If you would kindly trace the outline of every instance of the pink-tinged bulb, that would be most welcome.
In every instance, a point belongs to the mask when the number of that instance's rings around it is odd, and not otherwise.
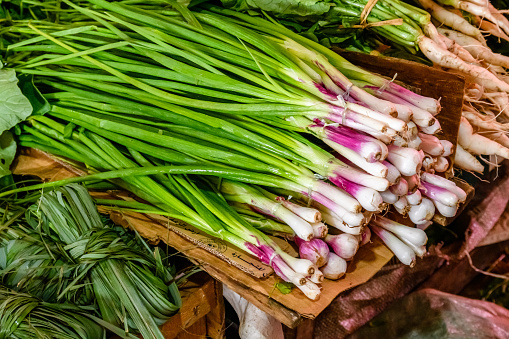
[[[332,247],[333,250],[337,255],[346,260],[351,260],[356,253],[359,247],[359,243],[358,239],[353,235],[345,233],[337,235],[327,235],[325,238],[325,242]]]
[[[360,238],[359,245],[362,246],[366,245],[366,244],[371,242],[371,231],[369,227],[365,227],[362,233],[359,237]]]
[[[328,257],[328,261],[326,265],[321,268],[322,273],[324,274],[325,278],[332,280],[336,280],[342,277],[346,273],[347,267],[347,262],[342,258],[335,254],[331,252]]]
[[[327,263],[327,258],[329,253],[329,249],[327,245],[323,240],[319,239],[313,239],[309,241],[304,241],[296,236],[296,243],[299,247],[299,254],[301,258],[309,260],[317,266],[320,267]]]

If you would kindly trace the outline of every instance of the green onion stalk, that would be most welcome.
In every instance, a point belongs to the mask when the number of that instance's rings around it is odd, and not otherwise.
[[[83,154],[89,156],[85,161],[89,167],[104,170],[86,177],[79,177],[30,187],[25,190],[46,187],[59,186],[65,183],[89,180],[112,179],[114,183],[131,191],[141,198],[155,205],[164,215],[184,221],[213,236],[221,238],[257,256],[263,262],[271,265],[282,278],[295,284],[310,298],[317,298],[320,290],[305,278],[317,269],[309,261],[290,257],[277,246],[272,240],[245,221],[229,206],[220,193],[215,191],[216,186],[199,179],[190,180],[189,175],[212,176],[268,186],[279,187],[282,180],[278,177],[265,174],[259,174],[225,166],[200,165],[154,165],[159,160],[151,158],[153,163],[135,149],[128,149],[123,152],[109,141],[85,129],[71,133],[77,136],[82,135],[81,140],[86,140],[86,144],[74,140],[65,138],[55,130],[46,129],[47,134],[40,133],[28,126],[22,126],[24,130],[29,132],[20,136],[21,145],[34,147],[51,152],[53,148],[59,151],[59,155],[79,161],[83,161]],[[1,193],[0,195],[7,195],[22,189]],[[50,118],[40,116],[44,121],[50,123]],[[60,140],[52,139],[49,135],[58,136]],[[312,235],[312,229],[309,235],[304,235],[309,239]],[[55,121],[52,126],[58,126]]]
[[[398,161],[396,167],[413,169],[417,173],[421,166],[417,150],[388,144],[408,137],[408,125],[416,124],[428,129],[439,124],[433,116],[440,109],[436,100],[402,92],[397,95],[412,99],[416,106],[380,99],[355,85],[345,74],[368,74],[311,42],[273,23],[211,6],[193,11],[179,5],[171,11],[132,4],[128,1],[112,2],[97,0],[74,2],[63,0],[64,8],[46,8],[58,14],[59,23],[40,21],[15,21],[8,31],[8,38],[18,40],[9,45],[6,62],[20,73],[34,76],[35,83],[51,107],[44,115],[34,115],[17,129],[19,144],[79,162],[91,175],[86,178],[71,178],[63,182],[47,183],[45,187],[86,180],[108,180],[131,191],[169,216],[187,222],[210,235],[224,239],[253,254],[272,267],[284,280],[292,282],[313,300],[320,290],[307,278],[318,270],[306,260],[290,258],[269,238],[236,212],[229,204],[242,203],[279,221],[283,220],[301,239],[310,240],[315,233],[300,208],[288,204],[274,205],[274,196],[267,197],[259,186],[269,191],[281,189],[311,198],[341,227],[360,230],[372,214],[362,211],[379,212],[386,206],[380,193],[388,190],[386,159],[399,159],[394,154],[413,152],[410,167]],[[374,76],[370,83],[396,89],[391,83]],[[271,213],[277,207],[280,214]]]
[[[441,33],[431,21],[432,16],[439,22],[454,28],[476,38],[483,44],[485,41],[480,31],[461,16],[450,12],[430,0],[419,0],[418,2],[423,9],[398,0],[381,0],[374,5],[366,17],[366,24],[375,24],[368,28],[388,40],[392,44],[403,48],[412,53],[419,51],[432,63],[448,69],[454,69],[469,75],[478,84],[490,91],[501,92],[509,92],[509,85],[490,71],[477,64],[477,60],[464,48],[456,44],[454,40]],[[390,100],[391,94],[396,95],[397,103],[408,104],[436,113],[436,103],[417,97],[412,92],[373,76],[357,67],[352,67],[341,59],[336,58],[334,65],[359,86],[366,82],[381,92],[389,93],[389,95],[375,94],[380,98]],[[361,16],[369,4],[367,0],[341,0],[336,2],[321,24],[326,24],[328,20],[346,20],[353,23],[361,21]],[[236,12],[218,7],[212,6],[211,11],[233,15],[248,23],[248,27],[255,29],[262,25],[263,19]],[[312,46],[325,55],[335,57],[333,52],[316,42],[311,42]],[[293,32],[286,35],[299,42],[306,39]],[[376,25],[377,22],[401,20],[399,24]],[[262,26],[261,31],[269,31]]]
[[[184,105],[200,111],[208,110],[207,115],[220,114],[223,122],[225,114],[237,116],[274,116],[285,117],[292,122],[296,121],[295,116],[308,116],[308,120],[299,119],[299,123],[293,127],[303,130],[314,124],[316,119],[331,120],[389,140],[393,136],[406,130],[405,123],[391,116],[394,111],[392,102],[379,100],[348,82],[339,86],[334,83],[348,80],[320,54],[309,49],[290,39],[283,40],[279,35],[270,40],[236,24],[231,19],[204,12],[196,14],[202,25],[214,32],[212,37],[208,30],[201,30],[174,19],[163,21],[157,16],[139,9],[106,2],[97,2],[102,6],[115,12],[106,15],[83,8],[77,9],[110,28],[107,32],[91,37],[76,37],[73,29],[58,32],[58,41],[49,35],[26,40],[8,48],[15,51],[43,50],[47,47],[27,45],[49,38],[54,51],[58,50],[68,55],[61,56],[44,54],[20,67],[20,72],[59,77],[108,92],[119,91],[121,95],[142,98],[159,106],[173,104]],[[293,140],[284,140],[299,157],[298,161],[323,176],[341,176],[349,180],[382,191],[388,187],[386,181],[371,177],[336,160],[327,153]],[[32,68],[53,64],[74,66],[85,65],[94,69],[75,74],[36,70]],[[110,53],[116,47],[137,55],[136,60],[128,64],[120,62],[126,60]],[[366,162],[344,148],[339,147],[347,158],[364,170],[369,168]],[[126,39],[126,35],[111,27],[123,25],[132,31],[125,41],[109,42],[120,37]],[[318,137],[327,139],[329,144],[336,144],[332,126],[329,133],[313,133]],[[88,81],[92,78],[131,84],[135,89],[125,85],[103,84]],[[132,71],[148,73],[151,77],[166,77],[166,81],[155,79],[140,78],[137,74],[125,74]],[[122,19],[122,14],[139,18],[140,27]],[[86,50],[77,40],[93,41],[98,47]],[[179,82],[207,85],[207,90],[188,86]],[[82,28],[85,34],[97,35],[94,27]],[[101,69],[112,75],[97,77],[91,75]],[[370,101],[388,115],[368,108]],[[163,73],[159,67],[146,67],[156,62],[168,69]],[[228,33],[230,31],[245,37],[245,42]],[[434,118],[430,117],[426,124],[436,124]],[[156,23],[162,28],[144,27]],[[295,161],[295,157],[285,153],[285,157]],[[109,60],[99,61],[100,56],[104,56]],[[183,63],[180,57],[192,62]],[[349,143],[350,148],[356,143]]]
[[[24,218],[19,214],[5,223],[0,234],[0,243],[2,283],[8,287],[42,301],[42,309],[47,308],[56,317],[67,309],[71,311],[90,310],[99,314],[95,317],[90,316],[89,323],[97,318],[102,319],[99,324],[120,333],[122,337],[134,337],[130,332],[137,331],[146,338],[164,338],[158,327],[178,311],[181,304],[180,296],[170,269],[163,264],[159,250],[154,251],[139,237],[134,237],[122,228],[104,224],[86,188],[75,183],[49,192],[43,191],[38,202],[27,209]],[[88,333],[82,338],[99,338],[103,336]],[[41,313],[33,309],[34,317]],[[55,332],[64,330],[54,326]],[[87,331],[93,331],[94,326],[90,326]],[[37,303],[32,303],[33,307],[39,307]],[[77,313],[77,320],[83,317]],[[73,308],[67,304],[78,305]],[[62,323],[69,321],[63,318]]]

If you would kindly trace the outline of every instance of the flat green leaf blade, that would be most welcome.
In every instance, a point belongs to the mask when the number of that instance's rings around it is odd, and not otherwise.
[[[13,127],[31,115],[32,111],[32,107],[29,100],[25,97],[18,86],[18,80],[15,71],[12,69],[0,69],[0,133],[1,133]]]
[[[11,174],[10,167],[11,164],[14,159],[16,152],[16,143],[11,132],[6,130],[0,136],[0,178],[5,176]]]
[[[303,0],[299,1],[291,0],[221,0],[224,6],[238,11],[252,9],[260,9],[271,12],[277,15],[296,15],[300,16],[321,15],[328,12],[332,3],[330,3],[318,0]]]

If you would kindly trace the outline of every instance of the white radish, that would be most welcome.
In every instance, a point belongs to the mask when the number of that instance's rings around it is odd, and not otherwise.
[[[488,89],[498,91],[509,92],[509,85],[501,80],[496,76],[486,69],[479,66],[468,64],[461,59],[456,55],[448,51],[439,48],[434,41],[424,36],[418,37],[418,44],[421,50],[426,56],[429,59],[433,62],[443,67],[455,69],[465,73],[471,76],[473,80]]]
[[[500,145],[498,143],[478,134],[474,134],[472,127],[466,118],[461,117],[459,132],[458,137],[458,143],[466,150],[472,153],[480,155],[480,154],[491,155],[498,155],[506,159],[509,159],[509,149]]]
[[[466,20],[461,16],[450,12],[434,2],[433,0],[417,0],[423,7],[425,9],[431,13],[432,17],[439,21],[441,23],[456,30],[468,35],[475,37],[486,45],[484,38],[481,32],[477,28],[473,26]]]
[[[446,36],[455,41],[466,49],[474,58],[482,60],[492,64],[499,65],[504,67],[509,68],[509,57],[499,54],[491,52],[493,51],[488,47],[484,46],[476,39],[469,36],[456,31],[446,29],[442,28],[439,28],[439,31]]]
[[[465,150],[458,144],[456,147],[454,162],[455,167],[457,167],[468,171],[472,171],[480,173],[483,173],[484,167],[475,157]]]
[[[495,13],[491,13],[488,8],[464,1],[458,1],[458,8],[464,11],[488,20],[496,24],[504,30],[506,34],[509,34],[509,27],[506,22],[506,20],[501,19],[500,16],[495,15]]]
[[[479,65],[479,63],[477,59],[473,57],[473,55],[466,49],[461,45],[459,44],[454,40],[450,38],[446,35],[441,35],[441,39],[445,44],[447,48],[446,49],[452,53],[458,56],[463,60],[468,63],[472,64]],[[482,46],[482,44],[477,40],[473,38],[472,39],[476,41]],[[442,32],[439,33],[443,34]]]

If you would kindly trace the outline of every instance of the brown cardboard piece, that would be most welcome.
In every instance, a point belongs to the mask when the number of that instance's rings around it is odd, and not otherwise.
[[[107,212],[114,222],[136,230],[145,238],[154,243],[162,241],[178,250],[203,267],[210,275],[224,283],[261,309],[269,313],[288,326],[293,327],[300,323],[301,317],[314,318],[327,307],[337,295],[348,289],[366,282],[392,258],[392,254],[380,241],[376,240],[360,249],[349,266],[345,277],[336,281],[325,280],[322,286],[322,293],[318,301],[312,301],[307,298],[295,287],[290,294],[284,295],[274,288],[279,279],[272,273],[272,269],[252,256],[218,239],[210,237],[183,223],[158,216],[127,212],[115,212],[102,208],[101,212]],[[22,149],[12,168],[13,174],[37,176],[45,181],[58,180],[84,174],[84,172],[39,150],[31,149]],[[106,199],[132,199],[126,192],[91,192],[94,197]],[[283,239],[275,238],[282,249],[295,256],[295,250]]]

